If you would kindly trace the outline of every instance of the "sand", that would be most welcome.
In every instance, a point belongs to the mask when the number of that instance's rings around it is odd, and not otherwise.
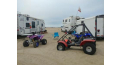
[[[52,34],[55,32],[59,32],[60,37],[65,33],[61,32],[61,29],[59,28],[46,28],[48,32],[49,33],[43,34],[45,35],[44,38],[47,39],[48,43],[47,41],[47,45],[44,45],[40,44],[39,47],[35,48],[33,48],[33,45],[31,45],[28,47],[23,47],[23,44],[24,38],[17,39],[17,64],[20,65],[104,65],[104,40],[98,41],[97,39],[96,45],[96,49],[97,47],[96,53],[93,55],[89,55],[84,53],[82,49],[79,48],[81,47],[74,47],[74,46],[69,49],[68,49],[64,51],[58,51],[56,48],[57,44],[57,40],[53,39]]]

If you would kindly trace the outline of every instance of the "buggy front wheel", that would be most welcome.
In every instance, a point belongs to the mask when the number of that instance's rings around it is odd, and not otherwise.
[[[57,50],[61,51],[65,50],[65,46],[61,43],[60,42],[57,46]]]

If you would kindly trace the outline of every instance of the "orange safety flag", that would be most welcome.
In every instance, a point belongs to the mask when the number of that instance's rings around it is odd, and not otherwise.
[[[80,13],[81,11],[80,6],[78,10]]]

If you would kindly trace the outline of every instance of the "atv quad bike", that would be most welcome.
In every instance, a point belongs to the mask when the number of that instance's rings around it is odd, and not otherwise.
[[[32,34],[34,35],[30,35],[26,36],[30,39],[29,40],[25,40],[23,43],[23,46],[26,47],[27,47],[31,44],[33,44],[34,49],[35,48],[38,47],[40,42],[44,45],[47,44],[47,40],[46,39],[42,39],[44,35],[35,35],[35,33]]]
[[[78,39],[83,36],[87,38],[87,37],[91,37],[91,34],[87,32],[86,31],[84,35],[81,34],[83,33],[79,34],[73,34],[75,37],[75,39]]]

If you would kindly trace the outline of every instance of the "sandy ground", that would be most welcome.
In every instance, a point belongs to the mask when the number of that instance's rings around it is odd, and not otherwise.
[[[48,42],[47,45],[41,45],[40,43],[39,47],[35,48],[33,48],[33,45],[31,45],[28,47],[23,47],[23,44],[24,38],[17,39],[17,64],[20,65],[104,65],[104,41],[102,40],[97,41],[96,45],[97,49],[95,55],[88,55],[84,53],[82,49],[79,48],[81,47],[74,47],[74,46],[67,50],[63,51],[58,51],[56,48],[57,44],[57,40],[54,40],[52,36],[53,33],[55,32],[59,32],[60,37],[65,33],[61,32],[60,28],[46,28],[48,32],[49,33],[43,34],[45,35],[44,38],[47,39]]]

